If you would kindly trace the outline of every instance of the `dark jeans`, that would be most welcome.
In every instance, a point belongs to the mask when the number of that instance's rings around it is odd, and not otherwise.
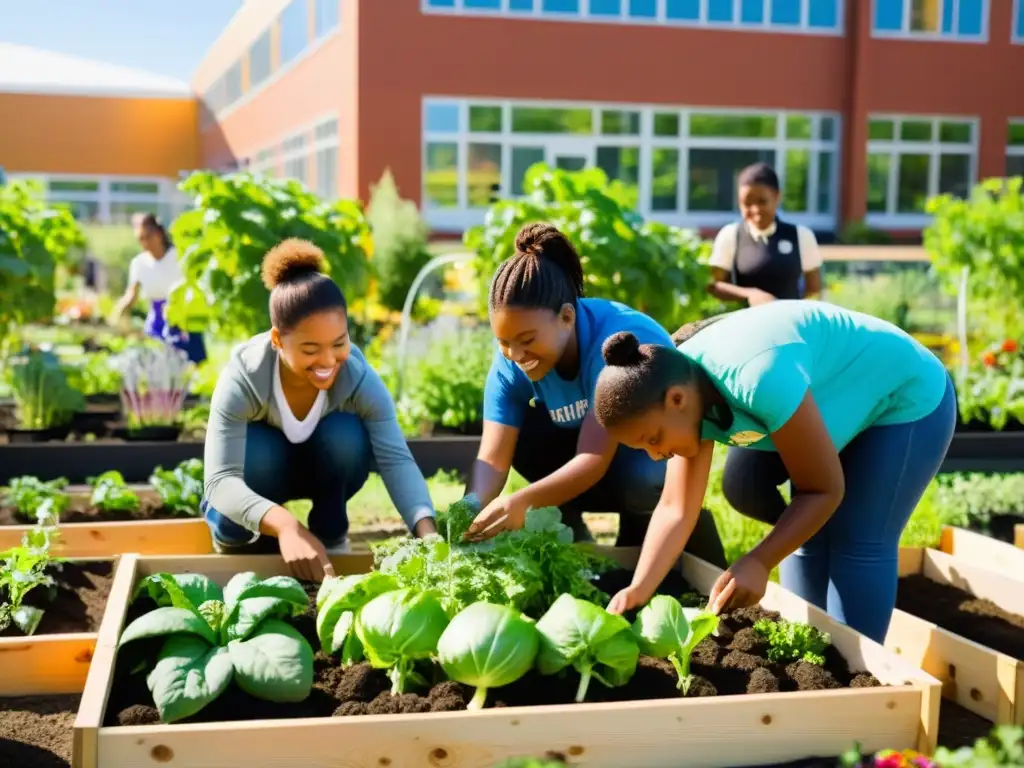
[[[352,413],[332,412],[323,418],[306,443],[291,444],[280,430],[261,421],[248,424],[243,479],[252,491],[277,504],[308,498],[313,504],[308,521],[309,528],[328,548],[345,542],[348,530],[347,502],[365,483],[374,466],[369,436],[359,417]],[[268,536],[258,536],[222,515],[204,499],[201,507],[218,549],[236,553],[269,553],[278,551],[277,538]]]
[[[597,484],[561,507],[564,521],[576,530],[583,529],[582,512],[607,512],[619,514],[620,526],[616,546],[641,546],[653,512],[659,500],[665,482],[665,463],[652,460],[645,452],[620,446],[607,472]],[[527,407],[513,459],[513,467],[528,481],[535,482],[549,475],[566,464],[575,456],[580,430],[555,427],[544,407]],[[685,551],[722,568],[727,565],[723,546],[713,517],[708,510],[701,510],[700,516]]]
[[[869,638],[883,643],[895,604],[898,576],[898,553],[900,537],[916,505],[941,466],[953,434],[956,417],[956,392],[950,379],[944,399],[932,414],[909,424],[871,427],[852,440],[839,454],[845,477],[845,495],[838,509],[819,532],[780,565],[781,585]],[[743,515],[774,525],[787,507],[777,487],[790,480],[786,469],[777,453],[730,447],[723,478],[723,492],[730,504]]]

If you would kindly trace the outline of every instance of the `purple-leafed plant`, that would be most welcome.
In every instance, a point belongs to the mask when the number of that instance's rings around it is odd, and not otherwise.
[[[184,402],[193,373],[193,368],[186,352],[169,345],[151,346],[147,345],[133,348],[118,357],[117,366],[121,373],[122,381],[120,393],[123,411],[129,428],[134,429],[153,426],[173,426],[180,423]]]

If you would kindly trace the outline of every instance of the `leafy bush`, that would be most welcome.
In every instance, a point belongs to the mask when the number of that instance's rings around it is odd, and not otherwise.
[[[975,186],[967,200],[949,195],[940,195],[929,200],[926,209],[935,218],[924,232],[924,244],[931,256],[934,268],[949,292],[955,292],[959,285],[962,268],[970,269],[969,291],[973,297],[993,300],[994,305],[1004,308],[1008,323],[1019,322],[1019,308],[1024,302],[1024,196],[1021,191],[1024,179],[1018,177],[1007,179],[988,179]]]
[[[378,184],[372,186],[366,217],[372,230],[374,248],[371,264],[376,282],[377,295],[381,303],[390,310],[402,311],[408,292],[417,274],[431,257],[427,247],[429,228],[422,219],[414,202],[402,199],[390,170],[386,170]],[[437,288],[438,278],[434,276],[427,279],[433,286],[425,286],[427,292]]]
[[[996,515],[1019,516],[1024,522],[1024,473],[998,474],[968,473],[951,473],[937,476],[937,506],[941,520],[944,524],[987,531],[992,517]]]
[[[439,427],[466,432],[479,432],[483,417],[483,391],[496,346],[489,328],[458,331],[445,335],[431,345],[424,356],[416,360],[409,356],[401,395],[397,404],[400,420],[407,433],[418,434]]]
[[[370,280],[367,250],[370,246],[370,230],[357,201],[324,202],[296,181],[266,179],[246,173],[234,173],[222,176],[206,171],[194,173],[180,185],[182,190],[194,196],[195,208],[182,214],[172,227],[172,235],[181,256],[185,281],[171,291],[167,319],[185,330],[208,331],[223,338],[240,339],[269,329],[268,292],[261,281],[260,268],[265,252],[287,238],[308,239],[324,251],[330,276],[339,284],[350,300],[365,294]]]
[[[1013,339],[1006,339],[990,345],[982,354],[980,359],[981,365],[969,369],[966,378],[958,385],[958,402],[961,418],[965,423],[973,421],[986,422],[995,430],[1003,430],[1010,422],[1024,423],[1024,355],[1019,342]]]
[[[84,247],[85,241],[81,231],[67,206],[51,205],[44,202],[42,189],[37,183],[26,181],[12,181],[0,187],[0,346],[17,326],[51,317],[55,302],[55,277],[57,265],[65,263],[73,251]]]
[[[499,202],[488,211],[484,224],[466,231],[464,243],[476,253],[475,267],[482,280],[488,283],[499,263],[513,255],[516,234],[527,222],[548,221],[567,235],[580,253],[585,275],[587,296],[617,300],[645,312],[672,331],[684,323],[704,317],[716,303],[705,291],[711,274],[704,262],[710,247],[696,233],[654,221],[646,221],[633,210],[633,193],[616,181],[611,183],[600,168],[568,173],[539,164],[528,169],[524,182],[525,199]],[[486,302],[486,286],[480,293]]]

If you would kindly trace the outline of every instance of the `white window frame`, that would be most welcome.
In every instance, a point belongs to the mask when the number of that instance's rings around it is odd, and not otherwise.
[[[247,168],[251,173],[265,175],[271,178],[290,179],[285,173],[285,164],[290,161],[304,159],[306,164],[306,178],[302,181],[306,188],[314,192],[318,189],[316,175],[316,163],[317,153],[325,149],[337,149],[340,159],[340,117],[336,112],[320,116],[314,121],[298,127],[277,140],[248,152],[245,156],[249,158]],[[316,134],[317,130],[329,126],[332,122],[336,126],[334,131],[318,138]],[[285,150],[285,143],[301,138],[303,142],[302,146]],[[340,162],[335,171],[335,181],[340,190]]]
[[[619,16],[590,15],[590,0],[579,0],[581,10],[577,13],[562,13],[546,12],[542,10],[542,0],[534,0],[533,11],[509,11],[509,0],[502,0],[500,9],[465,8],[462,0],[454,0],[454,7],[436,7],[430,5],[430,0],[420,0],[421,11],[427,14],[509,18],[523,20],[565,21],[570,22],[626,24],[641,26],[676,26],[725,29],[750,32],[842,36],[845,31],[845,6],[848,1],[861,2],[866,0],[835,0],[837,5],[836,15],[837,25],[832,28],[810,27],[809,22],[809,0],[801,0],[801,23],[797,25],[773,25],[770,21],[771,0],[764,0],[763,22],[759,24],[744,23],[738,20],[741,15],[741,0],[733,0],[733,15],[737,22],[717,22],[708,20],[708,0],[700,0],[700,19],[695,21],[667,18],[667,0],[657,0],[656,16],[652,18],[631,17],[628,13],[628,0],[622,0],[622,10]]]
[[[249,85],[250,89],[256,89],[260,87],[270,79],[274,74],[274,33],[272,24],[263,31],[247,48],[246,56],[248,60],[249,72]],[[257,50],[257,45],[264,43],[264,40],[266,45],[266,75],[253,87],[252,75],[253,64]]]
[[[813,209],[818,198],[819,154],[830,151],[834,158],[829,194],[832,210],[826,213],[781,211],[788,221],[822,231],[833,231],[837,228],[839,180],[841,176],[842,117],[839,112],[819,111],[755,109],[733,109],[714,107],[678,107],[648,104],[470,98],[430,95],[422,100],[421,173],[420,206],[426,221],[436,231],[461,231],[483,222],[487,208],[469,208],[467,197],[468,148],[470,143],[499,143],[502,148],[500,195],[507,198],[511,185],[511,153],[513,145],[544,148],[546,162],[550,162],[555,150],[564,153],[575,145],[573,153],[589,157],[593,168],[597,146],[627,146],[640,148],[637,210],[646,218],[686,228],[720,227],[738,219],[738,211],[696,212],[688,210],[689,178],[689,149],[774,149],[781,187],[785,188],[785,153],[787,149],[807,149],[810,155],[808,167],[808,206]],[[511,110],[516,107],[592,109],[594,132],[589,134],[530,134],[511,131]],[[690,114],[751,115],[777,116],[776,137],[751,138],[689,137],[689,118]],[[428,142],[457,144],[458,207],[450,208],[432,207],[426,195]],[[672,148],[680,152],[676,211],[652,211],[650,198],[653,184],[652,152],[653,148]],[[834,134],[832,139],[789,139],[785,137],[786,117],[794,115],[811,117],[814,137],[821,117],[833,119]],[[638,135],[600,134],[600,113],[605,110],[634,111],[640,112],[640,131]],[[432,104],[459,104],[458,132],[428,132],[426,124],[427,111]],[[469,131],[469,105],[502,107],[502,131],[487,133]],[[654,113],[671,113],[679,115],[679,135],[671,137],[653,136]]]
[[[871,226],[884,229],[921,229],[931,224],[932,218],[929,214],[898,213],[896,209],[898,194],[898,159],[901,154],[929,154],[929,171],[927,197],[932,197],[938,194],[941,155],[968,155],[970,184],[977,183],[978,178],[980,135],[981,122],[979,117],[960,115],[929,115],[873,113],[867,116],[868,121],[881,120],[891,120],[894,124],[894,140],[868,140],[865,155],[888,153],[890,157],[887,184],[887,212],[866,212],[865,223]],[[939,127],[942,122],[955,122],[972,124],[971,142],[967,144],[942,142],[939,138]],[[932,140],[919,142],[899,139],[901,121],[914,122],[932,122]],[[867,162],[863,171],[867,175]]]
[[[332,116],[321,120],[312,129],[312,142],[310,146],[310,154],[309,165],[312,170],[313,184],[307,184],[314,192],[326,200],[336,199],[339,195],[340,183],[340,128],[338,116]],[[320,167],[319,160],[321,153],[328,152],[334,149],[336,162],[333,170],[334,178],[334,198],[330,198],[324,191],[320,177]],[[317,134],[320,129],[329,128],[333,122],[333,131],[318,137]]]
[[[97,223],[108,225],[112,223],[111,205],[119,203],[135,203],[152,205],[154,213],[160,213],[165,206],[173,219],[189,207],[188,197],[178,189],[179,180],[165,177],[132,175],[111,175],[41,172],[21,172],[8,174],[10,179],[36,180],[43,185],[45,199],[52,202],[83,203],[97,203]],[[60,193],[52,198],[49,192],[50,181],[89,181],[98,183],[98,190]],[[116,192],[111,189],[114,183],[137,183],[158,184],[158,190],[156,194],[123,192]]]
[[[910,30],[911,6],[913,0],[903,0],[901,30],[879,30],[875,28],[875,4],[881,0],[872,0],[870,9],[872,37],[883,39],[897,39],[910,41],[967,43],[984,44],[989,42],[991,10],[990,0],[982,0],[982,18],[981,31],[979,35],[965,35],[958,32],[945,33],[940,29],[934,32]],[[959,0],[948,0],[953,3],[954,27],[958,22]],[[942,11],[940,7],[940,28],[941,24]],[[939,0],[945,4],[947,0]]]

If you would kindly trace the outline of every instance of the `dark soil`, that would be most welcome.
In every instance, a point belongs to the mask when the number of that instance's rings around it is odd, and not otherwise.
[[[474,692],[467,686],[445,680],[437,668],[427,662],[419,670],[433,686],[393,697],[386,674],[364,662],[342,670],[335,661],[318,652],[315,658],[314,693],[304,702],[289,704],[268,703],[248,696],[233,684],[219,698],[194,717],[181,722],[219,722],[239,720],[452,711],[465,709]],[[706,638],[695,651],[691,667],[694,678],[687,696],[718,696],[768,692],[880,686],[879,681],[869,674],[852,672],[836,649],[828,649],[824,668],[803,662],[784,665],[771,663],[762,656],[765,646],[751,629],[759,618],[777,619],[779,615],[754,606],[724,615],[718,636]],[[150,659],[159,647],[159,638],[153,646],[144,641],[131,644],[119,653],[106,719],[107,725],[138,725],[159,722],[145,683],[145,669],[132,674],[143,659]],[[675,670],[668,661],[641,656],[635,675],[624,687],[610,689],[593,679],[587,691],[587,702],[604,702],[679,698]],[[545,677],[532,672],[513,684],[489,692],[487,707],[530,706],[573,703],[580,677],[571,669],[560,675]],[[309,612],[296,621],[297,628],[318,649],[313,606]],[[623,581],[628,584],[632,573],[615,571],[605,575],[599,586],[606,590]],[[680,576],[662,585],[662,589],[678,595],[693,592]],[[128,621],[153,607],[144,598],[132,606]]]
[[[80,699],[80,695],[59,695],[10,698],[0,698],[0,766],[15,768],[66,768],[72,764],[73,726]]]
[[[109,560],[83,563],[64,563],[52,573],[57,582],[52,601],[46,588],[39,586],[28,593],[23,604],[41,608],[46,612],[33,636],[98,631],[103,615],[113,578],[113,564]],[[23,637],[21,631],[13,625],[0,633],[0,637]],[[0,589],[0,601],[6,598]],[[0,762],[0,767],[7,764]]]
[[[978,598],[966,591],[950,585],[940,584],[920,574],[900,578],[897,599],[898,608],[935,624],[946,630],[999,652],[1024,660],[1024,616],[1010,613],[988,600]]]
[[[139,494],[140,502],[139,508],[133,511],[124,511],[120,510],[106,511],[95,508],[90,505],[88,496],[73,496],[68,508],[60,517],[60,523],[84,523],[184,519],[184,515],[164,506],[157,494],[144,492]],[[33,523],[17,515],[16,511],[12,506],[0,507],[0,525],[24,525]]]
[[[938,745],[952,749],[956,749],[966,746],[973,746],[976,740],[987,736],[994,726],[992,722],[975,714],[955,702],[943,699],[941,703],[938,739]]]

